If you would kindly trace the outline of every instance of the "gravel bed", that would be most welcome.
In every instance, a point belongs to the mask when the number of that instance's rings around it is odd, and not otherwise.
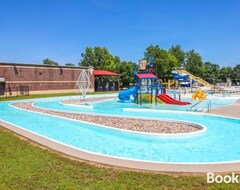
[[[142,132],[153,133],[174,134],[177,133],[186,133],[193,132],[201,130],[201,129],[195,126],[189,124],[173,122],[154,120],[137,119],[124,117],[118,118],[120,117],[104,116],[95,115],[72,113],[67,113],[55,111],[45,110],[33,107],[32,106],[32,102],[24,102],[22,103],[18,103],[12,104],[16,107],[26,110],[44,113],[67,118],[85,121],[89,122],[103,125],[117,128],[129,130]]]

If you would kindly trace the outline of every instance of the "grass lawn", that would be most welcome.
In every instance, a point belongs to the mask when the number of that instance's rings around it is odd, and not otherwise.
[[[27,141],[23,140],[0,127],[0,189],[3,190],[14,189],[19,190],[54,189],[94,189],[98,190],[103,189],[137,189],[135,190],[144,189],[189,189],[239,189],[239,184],[219,184],[207,185],[205,176],[189,176],[159,174],[155,173],[130,171],[108,167],[95,166],[87,163],[71,160],[49,150],[40,148],[31,144]]]
[[[37,94],[26,96],[20,96],[6,97],[8,98],[4,97],[0,97],[0,102],[2,101],[19,100],[26,99],[43,98],[51,97],[68,96],[75,96],[78,94],[74,93],[56,93],[52,94]],[[118,91],[113,91],[109,92],[94,92],[88,93],[88,95],[93,94],[105,94],[118,93]]]

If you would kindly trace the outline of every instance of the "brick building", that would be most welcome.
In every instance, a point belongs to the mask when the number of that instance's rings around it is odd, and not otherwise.
[[[26,64],[4,63],[0,63],[0,95],[3,95],[7,93],[11,94],[18,93],[27,89],[31,94],[38,93],[48,93],[71,92],[75,92],[75,85],[80,73],[82,69],[85,69],[88,74],[92,84],[90,91],[93,91],[95,82],[93,73],[91,73],[89,68],[85,67],[78,67],[58,66],[40,65]]]

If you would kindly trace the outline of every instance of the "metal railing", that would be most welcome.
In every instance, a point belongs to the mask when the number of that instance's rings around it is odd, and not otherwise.
[[[196,103],[189,108],[188,107],[188,111],[197,111],[197,110],[196,106],[201,104],[202,103],[206,103],[206,108],[203,110],[207,110],[209,112],[211,109],[212,105],[211,104],[211,100],[209,99],[205,99],[203,100],[202,100]],[[193,109],[194,108],[196,109]]]
[[[174,99],[177,99],[176,95],[177,96],[178,94],[178,100],[181,101],[181,95],[179,91],[173,90],[167,90],[167,92],[174,95]]]

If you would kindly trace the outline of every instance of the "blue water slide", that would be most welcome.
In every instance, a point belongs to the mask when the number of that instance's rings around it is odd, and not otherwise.
[[[189,78],[189,74],[185,74],[181,75],[175,75],[174,78],[176,80],[182,79],[186,79]]]
[[[179,74],[178,72],[172,71],[171,73],[173,76],[175,80],[185,79],[189,78],[189,74]]]
[[[190,82],[186,83],[180,83],[180,86],[183,87],[190,87]]]
[[[130,100],[130,97],[131,95],[135,97],[137,95],[138,87],[136,86],[134,86],[126,90],[119,92],[118,97],[119,100],[124,101]]]
[[[190,87],[190,80],[179,80],[180,82],[181,87]],[[194,82],[196,81],[192,80],[192,84],[194,84]]]
[[[190,87],[190,85],[189,74],[180,74],[177,72],[174,71],[170,73],[173,75],[174,79],[174,80],[178,80],[180,83],[181,87]],[[192,84],[196,81],[192,80]]]

